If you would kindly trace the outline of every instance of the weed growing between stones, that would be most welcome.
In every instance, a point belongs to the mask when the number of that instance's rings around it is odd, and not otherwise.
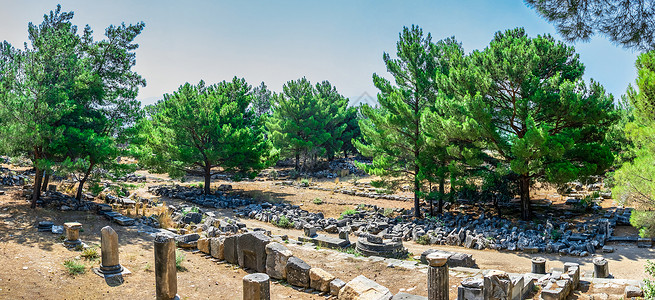
[[[84,274],[86,271],[85,265],[76,260],[66,260],[63,264],[70,275]]]
[[[294,222],[290,222],[290,221],[286,216],[282,215],[276,223],[273,224],[275,225],[282,228],[290,228],[294,226]]]
[[[82,257],[88,260],[94,260],[99,258],[100,256],[97,249],[99,249],[96,247],[91,247],[83,250],[81,256]]]
[[[339,218],[339,219],[343,219],[346,216],[357,214],[357,211],[353,209],[348,209],[341,213],[340,217]]]
[[[185,258],[185,254],[177,250],[176,253],[175,262],[176,268],[177,270],[182,272],[187,270],[182,264]]]

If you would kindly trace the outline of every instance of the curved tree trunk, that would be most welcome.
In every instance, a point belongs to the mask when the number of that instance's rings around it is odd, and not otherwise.
[[[521,211],[521,220],[529,220],[532,215],[530,201],[530,177],[527,175],[521,175],[519,178],[520,195],[521,205],[520,203]]]
[[[42,185],[41,190],[43,192],[47,191],[48,186],[51,173],[51,171],[44,171],[45,174]]]
[[[82,179],[80,180],[76,194],[76,200],[80,200],[82,195],[84,185],[88,179],[92,170],[94,166],[94,163],[90,163],[90,165],[88,169],[86,171]]]
[[[31,207],[32,209],[36,208],[37,202],[39,200],[40,196],[40,191],[42,184],[43,171],[41,170],[37,167],[35,167],[36,171],[34,184],[33,188],[32,197]]]

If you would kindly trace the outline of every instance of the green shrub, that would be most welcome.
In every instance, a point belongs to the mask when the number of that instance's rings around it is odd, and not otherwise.
[[[416,241],[417,243],[422,245],[426,245],[430,244],[430,239],[429,235],[425,234],[427,235],[420,236]]]
[[[269,174],[270,178],[275,179],[273,180],[277,180],[279,176],[278,172],[276,170],[272,170]]]
[[[645,279],[644,282],[645,284],[643,288],[644,295],[644,299],[655,299],[655,282],[649,279]],[[647,259],[647,263],[645,269],[647,274],[652,277],[655,277],[655,263]]]
[[[85,265],[76,260],[65,260],[63,264],[70,275],[84,274],[86,271]]]
[[[559,240],[562,236],[562,232],[556,229],[552,229],[550,233],[552,241],[553,240]]]
[[[305,178],[306,179],[302,179],[301,182],[301,186],[306,187],[310,186],[309,185],[309,180]]]
[[[176,269],[179,271],[186,271],[186,269],[182,264],[185,258],[185,254],[181,252],[178,250],[176,253],[175,261]]]
[[[105,187],[101,186],[98,182],[92,182],[94,183],[90,186],[89,190],[93,195],[97,195],[101,193],[104,188]]]
[[[639,229],[639,233],[641,237],[646,238],[650,238],[655,237],[655,211],[641,211],[633,210],[630,219],[630,224],[635,228]]]
[[[343,219],[346,216],[357,214],[357,211],[353,209],[348,209],[341,213],[340,217],[339,218],[339,219]]]
[[[81,256],[82,257],[88,260],[92,260],[97,259],[101,256],[100,255],[98,252],[97,247],[91,247],[83,250]]]
[[[319,205],[323,204],[323,201],[319,198],[315,198],[313,201],[314,204]]]
[[[275,225],[282,228],[290,228],[294,226],[294,223],[289,220],[286,216],[282,215],[276,223],[273,224]]]
[[[383,212],[383,216],[387,217],[391,217],[393,213],[393,209],[391,208],[385,208]]]

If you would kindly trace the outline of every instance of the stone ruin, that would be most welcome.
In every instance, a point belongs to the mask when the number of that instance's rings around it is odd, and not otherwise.
[[[402,243],[402,239],[395,237],[391,239],[384,239],[380,236],[369,234],[364,234],[359,237],[356,243],[356,250],[364,256],[377,256],[391,258],[405,258],[409,253]]]

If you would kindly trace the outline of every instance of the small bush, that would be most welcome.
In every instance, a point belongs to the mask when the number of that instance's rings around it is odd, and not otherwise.
[[[346,216],[357,214],[357,211],[353,209],[348,209],[341,213],[340,217],[339,218],[339,219],[343,219]]]
[[[319,198],[315,198],[313,201],[314,204],[319,205],[323,204],[323,201]]]
[[[269,173],[269,177],[275,180],[277,180],[279,176],[278,172],[275,169],[270,172]]]
[[[307,179],[302,179],[300,184],[302,185],[300,186],[307,187],[309,186],[309,180]]]
[[[276,223],[273,224],[275,225],[282,228],[290,228],[294,226],[294,222],[290,222],[290,221],[286,216],[282,215]]]
[[[383,212],[383,216],[387,217],[391,217],[393,213],[393,209],[391,208],[385,208]]]
[[[553,240],[559,240],[562,236],[562,232],[556,229],[552,229],[550,233],[552,241]]]
[[[430,237],[426,234],[427,235],[420,236],[416,241],[417,243],[422,245],[426,245],[430,244]]]
[[[649,279],[645,279],[644,282],[645,284],[643,288],[644,295],[644,299],[655,299],[655,282]],[[647,259],[647,263],[645,269],[647,274],[652,277],[655,277],[655,263]]]
[[[185,258],[185,254],[179,251],[176,251],[175,263],[177,271],[186,271],[186,269],[182,264]]]
[[[70,275],[84,274],[86,271],[85,265],[81,263],[76,260],[65,260],[63,264]]]
[[[650,238],[655,237],[655,211],[641,211],[633,210],[630,219],[630,224],[635,228],[639,229],[639,235],[644,238]]]
[[[100,255],[98,252],[97,247],[91,247],[83,250],[81,256],[82,257],[88,260],[92,260],[97,259],[101,256]]]

